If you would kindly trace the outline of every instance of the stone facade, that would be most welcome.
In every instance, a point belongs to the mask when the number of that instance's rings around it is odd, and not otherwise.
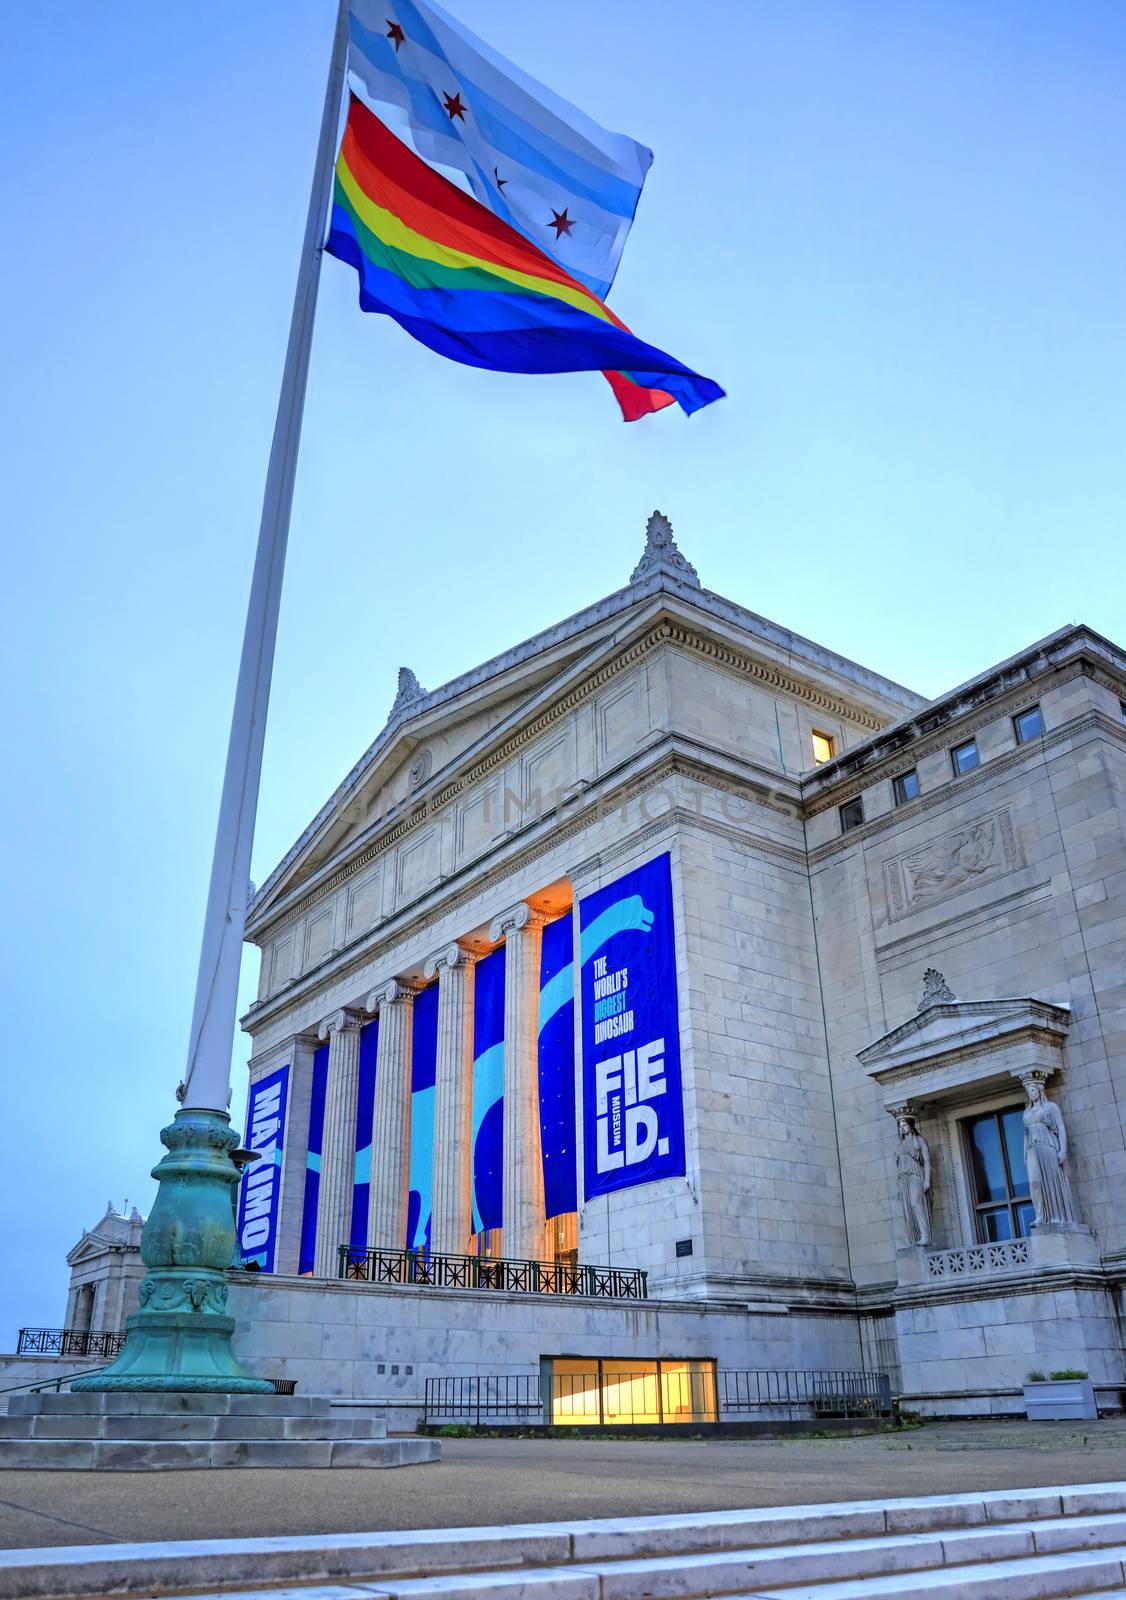
[[[247,1294],[247,1356],[328,1361],[323,1337],[309,1356],[265,1345],[252,1312],[299,1295],[283,1323],[355,1302],[379,1326],[398,1316],[396,1294],[322,1283],[319,1302],[296,1282],[314,1049],[329,1038],[329,1106],[321,1159],[322,1223],[314,1271],[323,1281],[342,1233],[356,1129],[350,1026],[380,1015],[368,1243],[388,1247],[404,1238],[411,1002],[426,982],[440,982],[434,1228],[447,1250],[466,1237],[466,1115],[475,962],[503,942],[506,948],[504,1254],[551,1259],[535,1113],[534,984],[542,925],[659,853],[671,860],[687,1172],[586,1201],[568,1225],[581,1261],[645,1269],[651,1295],[723,1321],[738,1306],[743,1333],[724,1342],[724,1360],[739,1366],[883,1364],[922,1410],[1014,1409],[1029,1367],[1085,1366],[1110,1398],[1123,1375],[1117,1315],[1125,1278],[1126,1074],[1126,655],[1084,627],[1068,627],[932,703],[704,589],[659,516],[628,587],[429,694],[405,668],[387,725],[253,900],[247,935],[262,950],[260,993],[243,1024],[253,1037],[252,1081],[291,1065],[273,1300]],[[1004,1206],[985,1207],[970,1142],[992,1112],[1013,1140],[1034,1085],[1056,1109],[1046,1119],[1065,1132],[1070,1223],[1045,1216],[1033,1231],[1014,1152]],[[926,1242],[904,1211],[897,1117],[927,1151]],[[545,1324],[539,1298],[482,1360],[497,1365]],[[558,1305],[550,1317],[572,1318],[571,1354],[594,1353],[601,1323],[585,1309]],[[490,1329],[486,1297],[471,1291],[459,1319]],[[746,1308],[774,1317],[767,1362]],[[1010,1246],[986,1234],[1003,1226],[1025,1230]],[[377,1332],[340,1358],[360,1362]]]
[[[134,1206],[128,1216],[117,1212],[111,1201],[103,1218],[94,1228],[84,1231],[79,1241],[66,1256],[71,1272],[64,1324],[67,1330],[76,1333],[122,1333],[127,1316],[137,1309],[138,1288],[145,1271],[140,1252],[141,1235],[145,1219]]]

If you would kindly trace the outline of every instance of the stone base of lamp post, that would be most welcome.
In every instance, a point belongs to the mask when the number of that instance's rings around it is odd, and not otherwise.
[[[239,1170],[231,1155],[240,1143],[225,1113],[184,1108],[160,1135],[168,1152],[152,1171],[161,1186],[141,1238],[141,1254],[148,1271],[140,1287],[140,1309],[128,1318],[126,1345],[110,1367],[73,1379],[71,1389],[81,1391],[186,1391],[228,1393],[273,1393],[270,1381],[249,1376],[235,1359],[231,1341],[236,1321],[225,1313],[228,1290],[223,1276],[233,1257],[235,1240],[231,1187],[239,1182]]]

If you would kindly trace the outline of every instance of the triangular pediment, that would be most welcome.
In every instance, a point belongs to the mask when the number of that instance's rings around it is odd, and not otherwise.
[[[1008,1083],[1029,1073],[1049,1076],[1063,1066],[1063,1049],[1070,1020],[1069,1007],[1035,998],[997,998],[968,1001],[953,999],[933,1003],[858,1053],[858,1059],[883,1092],[886,1105],[953,1099],[971,1087],[978,1091]]]

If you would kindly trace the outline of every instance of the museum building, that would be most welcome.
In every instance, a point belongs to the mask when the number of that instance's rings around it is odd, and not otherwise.
[[[1016,1410],[1030,1370],[1086,1370],[1104,1409],[1118,1408],[1124,1376],[1119,1314],[1126,1260],[1126,654],[1084,626],[1069,626],[931,702],[705,589],[658,512],[628,586],[432,692],[405,669],[383,730],[251,901],[246,937],[261,949],[259,995],[242,1022],[253,1043],[238,1239],[245,1270],[230,1279],[239,1355],[252,1370],[298,1379],[304,1391],[408,1401],[428,1376],[548,1374],[560,1422],[592,1420],[591,1397],[609,1369],[665,1385],[677,1373],[685,1421],[716,1415],[718,1374],[754,1370],[885,1370],[908,1405],[933,1414]]]

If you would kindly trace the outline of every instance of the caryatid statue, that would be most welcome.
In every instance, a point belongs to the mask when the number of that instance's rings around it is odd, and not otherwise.
[[[898,1143],[896,1149],[896,1167],[900,1197],[906,1226],[908,1245],[927,1246],[931,1243],[931,1226],[929,1202],[931,1183],[931,1163],[929,1145],[917,1129],[914,1116],[900,1112],[897,1116]]]
[[[1031,1077],[1024,1080],[1029,1102],[1023,1114],[1024,1153],[1035,1219],[1037,1226],[1067,1225],[1074,1226],[1078,1223],[1067,1167],[1068,1145],[1066,1126],[1058,1106],[1048,1098],[1041,1078]]]

